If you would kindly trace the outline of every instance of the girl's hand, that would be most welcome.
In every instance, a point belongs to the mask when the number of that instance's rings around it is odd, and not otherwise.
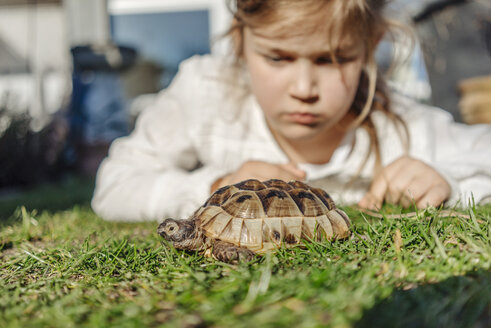
[[[383,169],[373,180],[368,192],[358,204],[361,207],[374,210],[379,210],[384,201],[395,204],[399,204],[405,207],[409,207],[413,203],[419,208],[423,208],[429,206],[438,206],[448,199],[451,193],[451,188],[448,182],[435,170],[421,161],[407,156],[403,156],[393,162]]]
[[[248,179],[254,178],[260,180],[260,181],[274,178],[287,181],[292,180],[304,180],[306,175],[304,171],[299,169],[293,164],[273,164],[260,161],[247,161],[236,171],[229,174],[221,178],[214,182],[211,188],[211,192],[213,192],[217,189],[226,185],[233,184]]]

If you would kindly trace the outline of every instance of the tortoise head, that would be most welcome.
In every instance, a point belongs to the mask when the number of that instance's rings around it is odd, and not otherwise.
[[[181,220],[169,218],[165,220],[158,226],[157,233],[166,240],[172,243],[175,248],[186,250],[192,250],[197,249],[201,246],[203,242],[201,236],[196,226],[195,221],[191,219],[185,220]]]

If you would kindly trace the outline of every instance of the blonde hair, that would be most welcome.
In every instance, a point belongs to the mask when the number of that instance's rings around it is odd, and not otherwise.
[[[245,26],[252,29],[260,27],[268,29],[268,35],[278,38],[289,37],[322,31],[326,33],[326,39],[331,49],[340,49],[347,36],[354,41],[363,43],[365,66],[360,77],[359,86],[350,110],[357,117],[353,123],[352,127],[360,126],[366,130],[370,139],[370,149],[365,160],[360,169],[365,165],[371,153],[375,153],[375,171],[381,170],[381,159],[379,143],[375,127],[371,115],[375,111],[381,111],[396,124],[402,141],[407,151],[409,140],[406,124],[391,110],[391,103],[386,88],[384,79],[377,74],[377,65],[375,59],[375,50],[380,40],[384,35],[403,26],[386,18],[383,11],[387,1],[383,0],[229,0],[229,7],[234,17],[233,23],[227,34],[232,37],[235,57],[240,62],[244,55],[243,43]],[[326,24],[317,24],[322,18]],[[333,60],[336,60],[335,55],[336,51],[332,51]],[[330,13],[327,18],[326,12]],[[301,19],[302,25],[298,24]]]

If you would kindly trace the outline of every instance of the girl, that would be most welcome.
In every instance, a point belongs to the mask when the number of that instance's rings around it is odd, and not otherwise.
[[[377,73],[374,54],[378,42],[392,26],[383,15],[384,0],[234,0],[234,22],[229,33],[235,46],[235,59],[214,58],[210,56],[194,57],[183,63],[171,86],[162,92],[153,106],[142,113],[132,134],[113,143],[108,157],[100,167],[92,205],[97,214],[108,220],[159,220],[167,216],[186,217],[199,207],[213,191],[222,186],[250,178],[264,179],[303,180],[326,189],[337,202],[354,203],[366,208],[379,208],[383,202],[422,207],[444,203],[466,205],[472,195],[476,202],[491,201],[491,128],[487,126],[466,126],[454,123],[448,113],[388,93]]]

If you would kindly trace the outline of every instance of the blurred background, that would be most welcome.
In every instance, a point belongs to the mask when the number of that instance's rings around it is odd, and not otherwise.
[[[0,191],[26,187],[59,179],[71,174],[93,177],[111,142],[130,132],[137,116],[153,99],[156,93],[169,85],[181,61],[196,54],[212,53],[223,56],[229,55],[227,41],[218,37],[226,31],[231,19],[225,0],[0,0]],[[491,0],[397,0],[389,7],[392,17],[413,26],[416,37],[414,44],[405,38],[387,39],[382,42],[377,54],[380,67],[389,77],[393,88],[410,97],[448,110],[457,121],[470,124],[491,123]],[[399,66],[391,69],[390,63],[393,56],[401,54],[407,59]]]

